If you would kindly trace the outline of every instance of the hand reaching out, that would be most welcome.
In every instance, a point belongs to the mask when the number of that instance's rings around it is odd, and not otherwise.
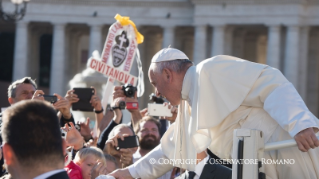
[[[92,95],[90,102],[92,106],[92,108],[93,106],[95,110],[98,111],[102,110],[102,108],[101,99],[97,96],[95,88],[93,87],[92,86],[90,87],[94,89],[94,95]]]
[[[121,155],[120,157],[120,161],[122,165],[122,168],[124,168],[132,164],[133,164],[133,150],[130,148],[123,149],[125,148],[121,149],[120,150]]]
[[[79,132],[77,130],[72,122],[70,122],[69,125],[68,124],[64,124],[66,125],[61,129],[67,132],[65,141],[66,139],[67,146],[74,146],[74,149],[77,150],[83,148],[83,142],[84,144],[83,138]],[[69,127],[70,124],[71,127]]]
[[[122,138],[120,139],[124,140],[124,137],[119,135],[117,135],[111,138],[106,141],[105,146],[103,151],[108,154],[114,156],[120,156],[120,152],[115,149],[118,145],[118,138]]]
[[[107,174],[107,170],[103,163],[98,161],[93,167],[91,170],[91,179],[96,179],[96,177],[98,177],[100,175],[105,175]]]
[[[55,93],[54,95],[57,96],[57,102],[53,104],[53,107],[61,112],[64,118],[69,119],[71,118],[71,113],[70,109],[69,102],[66,98],[63,97],[58,94]]]
[[[85,141],[86,141],[90,140],[92,136],[91,134],[91,130],[89,126],[90,122],[90,117],[89,119],[88,117],[86,122],[78,122],[78,124],[81,128],[80,130],[80,134],[84,137]]]
[[[68,90],[65,97],[69,102],[69,106],[71,107],[72,103],[75,103],[79,101],[79,99],[77,95],[73,93],[75,91],[73,90]]]
[[[177,116],[178,110],[178,108],[173,106],[173,105],[170,104],[166,102],[163,103],[164,106],[168,106],[168,109],[171,109],[171,113],[173,114],[172,117],[167,117],[163,116],[165,117],[160,117],[160,119],[165,119],[171,122],[175,122]]]

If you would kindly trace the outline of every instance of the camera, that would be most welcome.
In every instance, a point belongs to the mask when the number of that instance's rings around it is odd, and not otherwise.
[[[53,103],[57,102],[57,96],[51,95],[43,95],[45,101],[47,101],[51,103],[51,104],[55,104]]]
[[[122,86],[122,90],[123,90],[126,97],[134,97],[134,95],[137,90],[138,89],[130,84],[124,84],[126,85]]]
[[[150,101],[154,102],[158,104],[162,104],[166,101],[161,97],[158,97],[153,93],[149,95],[149,97]]]
[[[125,101],[121,101],[120,100],[119,105],[118,107],[112,107],[112,110],[117,109],[124,110],[125,108],[129,110],[132,109],[138,109],[138,102],[128,102],[126,103]]]
[[[67,132],[63,129],[60,129],[62,138],[65,139],[66,139]]]

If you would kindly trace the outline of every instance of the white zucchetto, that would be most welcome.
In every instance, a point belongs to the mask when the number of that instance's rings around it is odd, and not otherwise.
[[[170,61],[180,59],[189,59],[186,55],[186,54],[179,50],[174,48],[165,48],[161,50],[154,55],[151,62],[154,63],[166,61]]]

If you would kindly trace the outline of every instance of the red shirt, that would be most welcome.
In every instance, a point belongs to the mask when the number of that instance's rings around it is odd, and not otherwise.
[[[67,173],[70,179],[83,179],[82,175],[81,168],[72,161],[68,164],[68,165],[63,168],[67,171]]]

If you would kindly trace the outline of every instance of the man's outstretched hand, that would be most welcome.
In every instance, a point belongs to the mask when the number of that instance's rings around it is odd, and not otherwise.
[[[317,133],[318,129],[316,128],[308,128],[301,131],[297,134],[296,134],[294,138],[297,143],[298,148],[303,152],[307,152],[310,148],[314,149],[313,148],[319,147],[319,141],[316,136],[315,133],[314,129],[315,129]]]
[[[96,179],[98,176],[103,175],[105,176],[105,166],[100,162],[96,163],[98,164],[93,165],[95,166],[91,169],[91,179]],[[129,169],[118,169],[120,170],[116,170],[110,174],[106,175],[108,176],[112,176],[117,179],[133,179],[130,174],[128,170]],[[108,178],[106,177],[105,177],[103,178]]]
[[[133,178],[130,173],[128,169],[126,168],[122,169],[115,170],[114,172],[113,172],[108,175],[110,175],[117,179],[133,179]]]

